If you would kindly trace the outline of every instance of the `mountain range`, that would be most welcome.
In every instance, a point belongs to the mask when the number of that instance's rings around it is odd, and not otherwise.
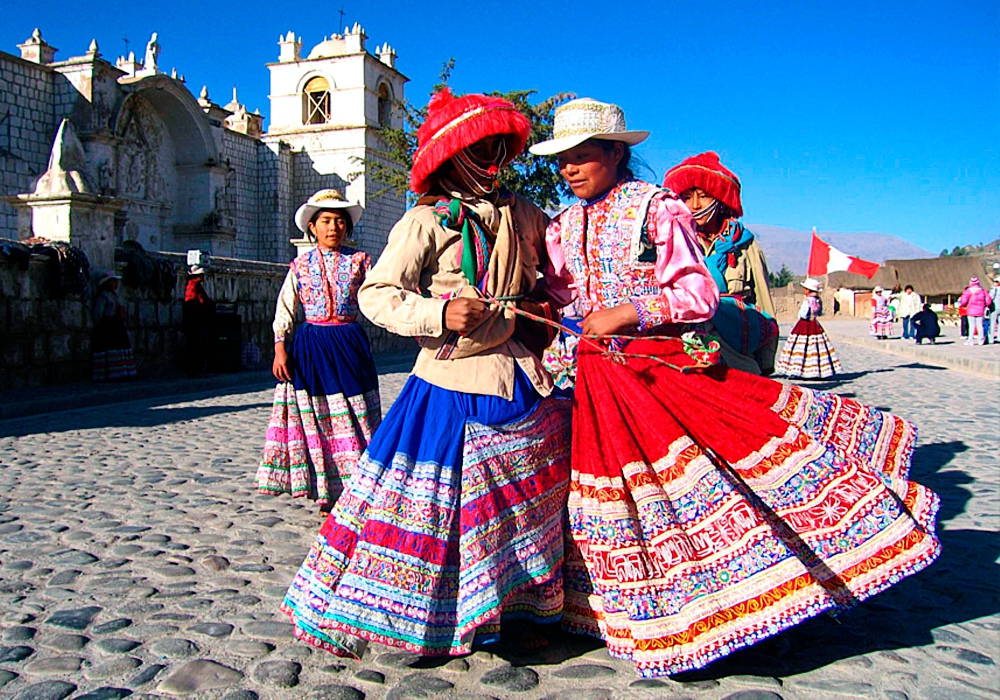
[[[846,254],[882,264],[887,259],[937,258],[937,253],[931,252],[894,235],[871,233],[854,233],[816,232],[820,238]],[[806,275],[811,243],[811,232],[802,232],[776,226],[757,224],[747,224],[747,228],[753,232],[764,252],[769,270],[776,273],[784,264],[796,275]]]

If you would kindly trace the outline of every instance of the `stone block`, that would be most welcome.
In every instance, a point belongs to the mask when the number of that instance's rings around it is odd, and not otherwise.
[[[48,336],[48,354],[50,362],[60,362],[70,360],[73,356],[73,350],[72,346],[73,334],[69,333],[53,333]]]
[[[151,328],[156,325],[157,315],[156,303],[151,301],[140,301],[138,304],[138,322],[139,326],[145,329]]]
[[[9,299],[7,302],[8,314],[8,324],[9,332],[16,333],[32,332],[38,329],[39,325],[39,314],[36,310],[37,302],[25,299]]]
[[[157,304],[157,325],[163,329],[171,325],[171,304],[168,302],[161,302]]]
[[[60,303],[58,300],[50,299],[46,299],[36,303],[36,309],[40,313],[39,324],[41,329],[47,331],[61,330]]]
[[[47,334],[35,333],[30,336],[31,351],[30,358],[30,363],[36,366],[40,366],[46,364],[49,358],[49,353],[48,349],[49,341]]]
[[[82,331],[74,334],[74,346],[76,349],[76,355],[81,358],[90,357],[92,353],[92,335],[90,332]]]
[[[76,329],[84,327],[84,320],[83,315],[84,313],[82,301],[71,300],[67,299],[62,301],[59,306],[60,310],[60,322],[64,329]]]
[[[177,328],[181,327],[183,323],[183,302],[179,300],[170,303],[171,311],[171,325]]]
[[[153,360],[158,361],[163,349],[162,332],[158,330],[153,329],[146,331],[145,346],[146,352]]]
[[[30,348],[26,335],[9,335],[0,338],[0,356],[3,360],[2,364],[10,368],[17,367],[22,367],[26,365],[30,354]]]

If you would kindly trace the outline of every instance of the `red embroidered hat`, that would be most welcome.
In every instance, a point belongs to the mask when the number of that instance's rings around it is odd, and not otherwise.
[[[736,217],[741,217],[743,213],[741,201],[741,184],[737,176],[721,164],[718,154],[710,151],[686,159],[666,172],[663,185],[678,194],[693,188],[699,188],[731,209]]]
[[[431,97],[426,120],[417,131],[418,145],[410,175],[410,188],[419,195],[428,191],[433,173],[461,150],[488,136],[508,135],[507,152],[501,166],[509,162],[523,151],[530,131],[530,122],[513,104],[500,98],[477,94],[471,94],[457,97],[446,87]]]

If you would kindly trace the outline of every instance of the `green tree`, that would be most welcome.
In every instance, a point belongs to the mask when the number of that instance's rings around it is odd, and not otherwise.
[[[375,158],[363,163],[365,174],[375,183],[375,196],[386,191],[406,195],[411,202],[414,196],[409,191],[409,173],[417,146],[417,130],[426,118],[426,106],[418,108],[408,100],[397,100],[393,106],[396,114],[402,117],[402,128],[385,127],[379,130],[382,146]],[[531,157],[526,150],[501,171],[499,181],[502,186],[523,196],[543,208],[556,208],[571,191],[559,173],[555,158]],[[530,119],[531,127],[528,144],[551,138],[555,108],[575,96],[569,93],[560,93],[537,103],[531,101],[536,93],[535,89],[489,93],[512,102]],[[443,64],[438,84],[434,86],[431,95],[446,85],[454,68],[454,58]]]
[[[777,273],[771,272],[768,273],[770,287],[774,288],[785,287],[793,281],[794,275],[792,271],[788,269],[786,264],[783,264],[781,268]]]
[[[951,256],[968,256],[969,252],[966,248],[956,245],[951,252]]]
[[[950,253],[948,249],[944,248],[941,252],[939,256],[940,257],[949,257]]]

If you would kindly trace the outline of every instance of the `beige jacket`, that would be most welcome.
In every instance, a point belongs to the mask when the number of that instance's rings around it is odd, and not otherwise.
[[[450,390],[512,398],[516,365],[520,367],[540,394],[546,396],[552,391],[552,381],[538,359],[512,337],[473,356],[438,360],[441,339],[449,333],[443,324],[446,299],[457,295],[470,296],[474,291],[459,268],[460,232],[442,226],[432,204],[419,204],[407,212],[391,231],[385,248],[376,264],[370,269],[358,295],[360,311],[375,324],[399,335],[415,337],[423,344],[412,373],[432,384]],[[545,258],[544,236],[549,217],[524,198],[516,197],[513,206],[514,231],[519,240],[523,290],[528,292],[535,287],[537,272]],[[476,211],[491,230],[510,230],[499,225],[500,210],[482,202]]]

